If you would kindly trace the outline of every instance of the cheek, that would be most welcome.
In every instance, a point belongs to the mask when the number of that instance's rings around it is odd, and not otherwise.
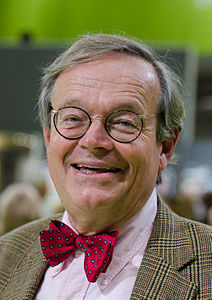
[[[124,146],[120,151],[121,154],[124,158],[128,164],[129,167],[128,180],[132,183],[142,178],[144,173],[148,166],[146,153],[145,146],[143,143],[139,143],[135,142]]]
[[[59,158],[63,151],[62,152],[63,147],[62,144],[57,137],[54,136],[56,135],[51,134],[50,139],[49,146],[47,150],[47,152],[48,162],[50,167],[56,163]]]
[[[62,156],[65,156],[67,152],[68,154],[74,147],[77,142],[75,139],[74,141],[66,139],[61,136],[53,129],[51,132],[50,137],[49,148],[47,151],[47,153],[49,153],[55,157],[56,159]]]
[[[154,178],[158,176],[157,175],[159,170],[160,158],[160,150],[157,145],[157,144],[153,145],[152,143],[140,143],[140,144],[133,147],[132,148],[132,155],[131,153],[129,164],[130,164],[133,171],[139,179],[140,181],[147,180],[154,180]]]
[[[48,164],[49,172],[51,176],[53,182],[58,194],[61,199],[63,198],[64,188],[64,184],[66,177],[67,170],[65,164],[65,159],[67,155],[71,152],[71,149],[69,141],[57,135],[52,134],[50,139],[49,146],[47,150]]]
[[[53,177],[57,176],[58,173],[61,173],[62,168],[64,167],[64,163],[66,155],[70,152],[72,148],[71,145],[71,141],[66,140],[62,137],[52,131],[50,138],[49,145],[47,149],[47,154],[48,160],[49,170],[52,176]]]

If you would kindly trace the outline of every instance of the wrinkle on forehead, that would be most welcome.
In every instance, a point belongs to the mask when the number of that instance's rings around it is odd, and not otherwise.
[[[153,97],[156,100],[160,95],[160,85],[157,73],[152,65],[144,59],[139,57],[116,53],[114,54],[107,54],[96,60],[76,65],[67,69],[60,74],[55,83],[55,87],[59,88],[59,93],[62,98],[66,93],[66,97],[71,92],[83,90],[87,88],[91,88],[94,90],[99,90],[99,96],[109,92],[114,95],[119,93],[131,95],[140,100],[139,98]],[[60,87],[60,83],[63,83],[61,90]],[[54,95],[54,88],[53,93]]]
[[[65,70],[59,75],[58,79],[64,75],[72,70],[74,73],[73,81],[80,84],[84,84],[85,80],[87,84],[89,80],[92,86],[93,81],[99,82],[103,81],[110,83],[114,83],[114,78],[113,73],[119,70],[120,74],[119,78],[115,79],[115,83],[120,83],[123,81],[130,79],[135,79],[135,71],[132,67],[132,65],[137,66],[137,70],[139,70],[142,74],[143,80],[149,80],[154,82],[159,80],[156,72],[153,66],[147,61],[141,57],[133,56],[117,53],[109,53],[111,54],[106,54],[95,60],[79,64],[69,68]],[[98,78],[101,69],[107,73],[107,79],[103,77]],[[94,66],[96,66],[98,74],[94,72]],[[83,70],[83,74],[81,66],[87,66]]]

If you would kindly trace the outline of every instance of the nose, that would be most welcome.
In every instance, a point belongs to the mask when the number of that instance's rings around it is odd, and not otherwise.
[[[92,118],[92,122],[88,130],[84,136],[79,140],[79,144],[82,148],[86,148],[91,152],[95,152],[100,150],[100,149],[108,151],[111,151],[113,148],[113,141],[107,133],[104,126],[104,122],[105,118],[97,115]]]

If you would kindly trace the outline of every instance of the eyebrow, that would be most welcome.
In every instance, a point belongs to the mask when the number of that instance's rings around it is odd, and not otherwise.
[[[62,106],[71,106],[76,105],[76,106],[80,104],[81,104],[81,100],[77,99],[68,99],[64,101],[64,105]]]
[[[122,109],[131,110],[139,113],[140,114],[144,113],[144,111],[143,107],[138,105],[137,102],[133,102],[128,101],[130,102],[123,102],[113,106],[113,107],[111,111],[122,110]],[[74,99],[68,99],[64,101],[63,107],[68,106],[75,106],[84,108],[88,109],[87,105],[85,108],[86,101],[81,101],[80,99],[76,99],[72,98]]]

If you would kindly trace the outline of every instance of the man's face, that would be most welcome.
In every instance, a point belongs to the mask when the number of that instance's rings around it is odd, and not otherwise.
[[[107,133],[104,127],[104,120],[100,118],[95,118],[87,132],[82,138],[75,140],[67,140],[57,133],[52,122],[50,132],[44,129],[44,133],[50,173],[60,198],[65,208],[69,213],[72,220],[80,220],[80,215],[93,217],[99,214],[105,221],[105,227],[109,227],[114,224],[124,223],[138,212],[149,198],[155,185],[158,171],[164,169],[167,163],[167,159],[163,152],[162,144],[158,144],[156,140],[156,116],[145,120],[145,126],[137,139],[129,143],[120,143],[112,139]],[[155,71],[151,64],[140,58],[119,54],[110,54],[91,62],[80,64],[62,72],[57,79],[53,89],[52,100],[52,106],[54,110],[70,105],[77,106],[88,112],[91,117],[98,116],[106,117],[113,111],[123,109],[129,109],[139,114],[156,114],[157,103],[160,95],[160,85]]]

